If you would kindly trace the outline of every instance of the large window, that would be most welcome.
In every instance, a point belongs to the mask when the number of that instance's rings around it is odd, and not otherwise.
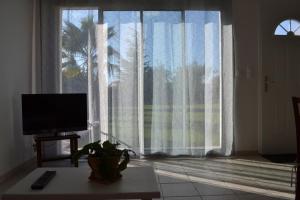
[[[172,155],[203,155],[213,149],[222,149],[222,55],[221,12],[217,10],[156,11],[104,11],[93,8],[62,8],[61,13],[60,41],[61,63],[61,92],[71,93],[78,92],[88,93],[90,130],[89,137],[84,138],[83,143],[101,138],[101,131],[103,136],[114,138],[132,147],[137,151],[147,154],[158,153],[164,153]]]

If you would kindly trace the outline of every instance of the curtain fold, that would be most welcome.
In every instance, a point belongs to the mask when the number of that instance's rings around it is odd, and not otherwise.
[[[42,80],[44,92],[81,92],[88,93],[89,121],[90,127],[88,133],[82,133],[83,139],[82,144],[100,139],[111,139],[122,143],[145,155],[155,154],[202,156],[210,154],[230,155],[232,151],[233,139],[233,95],[234,89],[232,73],[233,69],[232,54],[233,56],[230,11],[230,1],[185,1],[176,0],[177,4],[171,6],[169,2],[138,4],[134,7],[134,1],[121,2],[117,1],[110,2],[87,1],[55,1],[41,0],[42,34]]]

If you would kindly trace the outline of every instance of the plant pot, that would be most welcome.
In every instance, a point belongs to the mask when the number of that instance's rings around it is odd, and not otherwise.
[[[94,157],[90,157],[92,156],[88,157],[88,163],[91,168],[91,173],[89,177],[90,180],[96,180],[104,182],[112,182],[117,180],[122,177],[121,176],[119,167],[120,157],[115,156],[115,157],[102,158]]]

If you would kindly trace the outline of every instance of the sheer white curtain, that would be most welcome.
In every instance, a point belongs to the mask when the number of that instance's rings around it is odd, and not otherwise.
[[[220,12],[208,11],[194,11],[178,12],[163,11],[159,12],[144,12],[144,28],[149,30],[145,32],[146,48],[152,50],[151,62],[153,71],[152,102],[152,117],[150,130],[151,144],[148,148],[152,154],[159,152],[174,155],[203,155],[207,153],[211,150],[220,148],[222,132],[221,111],[222,107],[220,86],[221,72],[221,36],[220,29],[221,25],[220,16]],[[147,40],[152,41],[147,44]]]
[[[109,108],[107,113],[100,115],[100,119],[109,119],[104,126],[107,130],[100,130],[129,145],[133,148],[147,154],[161,153],[171,155],[204,155],[215,149],[221,153],[222,145],[222,95],[221,91],[222,85],[222,64],[221,15],[219,11],[146,11],[142,12],[132,11],[109,11],[104,13],[102,27],[107,27],[101,31],[113,30],[113,36],[105,38],[107,41],[103,42],[103,38],[97,40],[100,46],[107,49],[108,62],[99,60],[99,66],[106,68],[108,80],[106,85],[100,82],[101,87],[106,87],[108,92],[102,109]],[[98,33],[96,37],[102,37],[106,34]],[[103,94],[100,89],[100,101]],[[104,55],[98,55],[99,59]]]
[[[108,39],[108,43],[113,50],[108,62],[110,66],[108,69],[109,79],[109,83],[108,87],[109,93],[109,100],[108,105],[109,111],[108,116],[102,116],[104,117],[108,117],[109,121],[109,126],[108,133],[119,140],[138,150],[139,144],[138,112],[138,69],[142,66],[139,66],[139,59],[142,54],[139,50],[139,45],[141,45],[138,39],[140,32],[139,12],[133,11],[122,12],[114,11],[104,12],[104,23],[107,23],[108,28],[114,29],[114,33],[112,37]]]
[[[43,50],[43,61],[42,82],[48,87],[47,91],[73,92],[87,92],[89,99],[89,115],[90,129],[89,134],[83,133],[84,139],[82,144],[99,139],[110,139],[119,141],[131,147],[137,152],[144,154],[191,155],[200,156],[216,152],[226,156],[231,153],[233,141],[233,120],[232,39],[230,17],[230,10],[223,11],[220,6],[212,6],[207,9],[203,6],[189,10],[181,9],[170,9],[175,5],[170,5],[165,11],[161,11],[157,8],[152,11],[143,11],[137,8],[130,11],[114,10],[113,5],[105,12],[105,7],[85,8],[69,8],[65,5],[58,10],[61,20],[57,29],[57,22],[47,15],[43,16],[50,26],[42,28],[43,33],[52,31],[51,37],[44,39],[42,44],[52,47]],[[58,66],[54,70],[48,66]],[[130,10],[128,4],[125,10]]]

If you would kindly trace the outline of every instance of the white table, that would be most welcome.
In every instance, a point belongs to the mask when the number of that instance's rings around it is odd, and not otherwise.
[[[160,197],[160,193],[156,177],[153,168],[149,167],[129,167],[122,172],[123,177],[118,181],[111,184],[103,184],[96,182],[90,181],[88,177],[90,173],[90,169],[86,167],[80,168],[37,168],[23,179],[3,194],[2,200],[25,200],[23,199],[32,200],[86,200],[115,199],[140,199],[147,200]],[[43,190],[32,190],[30,186],[45,170],[56,170],[56,175]]]

